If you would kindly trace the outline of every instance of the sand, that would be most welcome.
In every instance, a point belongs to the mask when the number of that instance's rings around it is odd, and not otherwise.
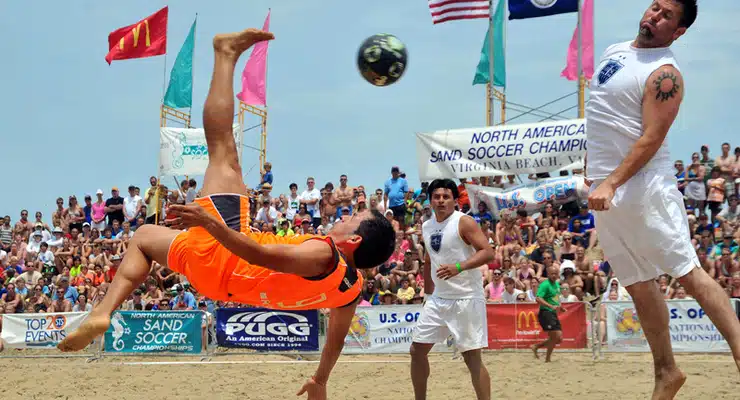
[[[0,399],[112,399],[129,400],[169,398],[174,399],[232,399],[263,400],[296,399],[295,393],[315,369],[316,364],[277,355],[228,355],[212,357],[211,364],[192,357],[109,357],[89,363],[85,358],[0,359],[0,368],[4,376],[4,384],[0,386]],[[528,352],[486,353],[484,359],[492,378],[494,399],[573,399],[589,397],[595,399],[647,399],[652,388],[651,359],[647,354],[605,354],[603,360],[593,361],[590,353],[556,353],[553,364],[537,363]],[[403,355],[370,355],[366,356],[342,356],[329,383],[329,399],[344,400],[388,399],[413,399],[409,375],[408,357]],[[678,355],[678,363],[688,375],[688,381],[677,399],[740,399],[740,377],[729,355]],[[428,400],[475,399],[465,365],[461,360],[451,360],[451,355],[436,355],[431,356],[431,371]],[[175,362],[180,364],[129,365],[137,362]],[[0,357],[21,354],[13,350],[6,350]]]

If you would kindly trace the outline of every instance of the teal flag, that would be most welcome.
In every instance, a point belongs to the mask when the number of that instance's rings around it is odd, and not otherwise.
[[[506,74],[504,40],[504,22],[505,6],[506,0],[499,0],[493,19],[494,37],[494,86],[505,87],[506,83]],[[490,24],[489,29],[486,34],[482,49],[479,63],[476,69],[473,85],[489,83],[490,35]]]
[[[197,18],[192,25],[189,33],[176,59],[171,72],[169,85],[163,103],[167,106],[174,108],[187,108],[192,106],[193,69],[194,35],[196,26]]]

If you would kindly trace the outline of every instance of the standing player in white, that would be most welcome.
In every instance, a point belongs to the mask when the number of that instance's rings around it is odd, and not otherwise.
[[[451,179],[439,179],[432,181],[427,190],[434,216],[423,224],[422,232],[426,248],[423,272],[425,286],[426,300],[415,330],[411,347],[411,376],[416,400],[425,400],[430,369],[427,356],[434,344],[442,342],[451,334],[471,374],[472,382],[478,400],[491,400],[490,375],[482,362],[481,349],[487,347],[486,305],[483,288],[482,274],[479,267],[493,261],[494,252],[480,228],[473,218],[454,209],[459,194],[457,186]]]
[[[695,20],[697,13],[696,0],[653,0],[640,22],[639,33],[635,40],[610,46],[604,54],[591,85],[589,102],[586,110],[588,145],[586,173],[592,182],[588,206],[596,212],[596,228],[604,251],[617,276],[633,298],[645,336],[653,354],[656,380],[652,400],[673,399],[687,377],[676,365],[672,351],[667,308],[655,280],[660,274],[669,273],[696,299],[731,347],[736,363],[740,369],[740,325],[725,293],[702,269],[690,240],[685,208],[673,174],[666,136],[677,115],[684,93],[684,80],[669,45],[685,33]]]

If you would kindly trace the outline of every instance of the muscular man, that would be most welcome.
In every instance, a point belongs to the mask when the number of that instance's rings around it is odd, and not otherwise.
[[[235,65],[241,54],[257,42],[272,39],[273,34],[249,28],[241,33],[219,35],[214,38],[215,62],[210,90],[204,106],[203,120],[209,156],[201,197],[190,204],[172,206],[170,211],[176,216],[172,224],[174,228],[190,228],[185,232],[154,225],[143,225],[129,243],[128,250],[104,298],[81,327],[59,344],[61,351],[79,351],[108,329],[111,315],[132,292],[142,284],[148,275],[152,260],[186,276],[199,293],[213,300],[230,301],[275,309],[300,310],[304,309],[331,308],[327,339],[317,371],[306,383],[299,394],[308,393],[308,399],[326,400],[326,381],[339,356],[364,284],[359,268],[372,268],[386,261],[394,250],[395,234],[389,222],[377,212],[358,213],[345,223],[340,224],[326,236],[279,237],[269,233],[251,233],[249,227],[249,203],[231,127],[234,109],[233,77]]]
[[[427,355],[435,344],[443,341],[451,334],[454,338],[458,349],[461,353],[470,372],[474,389],[478,400],[491,400],[490,376],[481,358],[481,350],[488,346],[485,304],[480,267],[493,261],[495,255],[480,227],[473,218],[455,210],[455,205],[459,195],[457,186],[451,179],[437,179],[428,186],[428,193],[435,216],[421,226],[426,250],[423,272],[427,299],[418,321],[410,350],[411,358],[411,376],[416,400],[425,400],[430,369]]]
[[[353,196],[353,190],[347,184],[347,175],[340,175],[340,185],[335,191],[334,196],[334,200],[336,204],[336,219],[341,221],[342,217],[342,209],[346,207],[349,209],[350,216],[353,212],[352,200]]]
[[[653,0],[640,22],[639,32],[635,40],[610,46],[605,52],[592,82],[587,112],[588,151],[586,173],[592,182],[588,201],[590,208],[596,212],[596,225],[603,250],[616,275],[632,296],[654,358],[655,380],[653,400],[673,399],[686,379],[685,374],[676,366],[671,346],[668,311],[654,279],[665,272],[678,279],[681,285],[697,300],[731,347],[736,364],[740,369],[740,325],[727,296],[720,287],[701,267],[688,235],[687,214],[673,172],[666,136],[677,115],[684,93],[684,81],[670,46],[686,32],[696,19],[697,11],[696,0]]]

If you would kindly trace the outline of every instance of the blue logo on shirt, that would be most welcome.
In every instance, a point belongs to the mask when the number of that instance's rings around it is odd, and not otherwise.
[[[437,232],[433,234],[432,234],[430,238],[431,240],[430,246],[435,252],[439,252],[441,245],[443,235],[442,232]]]
[[[598,81],[599,85],[603,85],[609,81],[612,77],[624,67],[624,64],[617,60],[610,59],[604,66],[600,71],[598,75]]]

